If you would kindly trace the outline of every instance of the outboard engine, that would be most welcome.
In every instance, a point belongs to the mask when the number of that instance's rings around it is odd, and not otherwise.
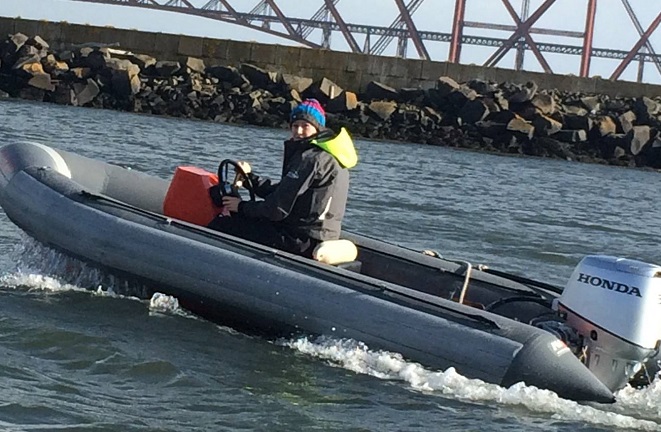
[[[594,375],[613,391],[620,389],[638,372],[643,364],[657,353],[661,342],[661,267],[639,261],[609,256],[586,256],[575,269],[560,298],[556,300],[555,306],[566,323],[576,331],[581,342],[579,356]]]

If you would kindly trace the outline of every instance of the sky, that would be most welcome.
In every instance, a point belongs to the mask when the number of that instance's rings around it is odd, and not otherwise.
[[[133,7],[85,3],[72,0],[0,0],[0,16],[65,21],[72,23],[96,25],[226,39],[247,40],[267,43],[294,44],[290,41],[239,26],[178,13],[154,11]],[[627,14],[622,0],[598,0],[593,47],[629,51],[639,39],[638,32]],[[336,7],[346,22],[388,27],[399,14],[394,0],[340,0]],[[584,32],[588,0],[557,0],[533,27],[538,28]],[[451,33],[455,0],[425,0],[412,17],[418,30]],[[512,25],[513,21],[500,0],[467,0],[464,21]],[[322,4],[324,0],[276,0],[287,17],[310,18]],[[627,0],[636,13],[642,29],[646,30],[661,9],[661,0]],[[580,56],[543,53],[554,73],[579,75]],[[461,63],[483,64],[496,48],[463,45]],[[590,74],[608,78],[619,64],[619,60],[592,58]],[[444,61],[448,59],[449,43],[426,41],[426,47],[433,60]],[[532,34],[535,41],[580,46],[583,39],[536,34]],[[503,31],[466,28],[463,34],[468,35],[507,38],[511,34]],[[646,63],[643,82],[661,84],[661,74],[653,63]],[[230,4],[240,12],[249,12],[259,0],[230,0]],[[543,71],[531,51],[525,53],[524,70]],[[331,40],[331,49],[348,50],[348,46],[340,33],[334,33]],[[649,38],[657,54],[661,54],[661,25]],[[636,81],[638,64],[632,62],[620,79]],[[515,55],[511,50],[497,67],[513,68]],[[530,0],[530,15],[542,4],[543,0]],[[417,58],[415,47],[409,42],[408,53],[409,58]],[[517,11],[521,10],[522,0],[509,0]],[[396,47],[394,41],[383,54],[394,55]],[[188,0],[197,7],[203,6],[209,0]],[[321,43],[321,33],[310,36],[317,43]],[[364,36],[357,36],[358,43],[362,46]],[[167,0],[157,0],[162,5]]]

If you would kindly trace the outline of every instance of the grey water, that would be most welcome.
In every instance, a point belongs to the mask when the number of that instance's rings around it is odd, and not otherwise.
[[[66,262],[66,257],[34,244],[0,213],[0,430],[115,431],[570,431],[661,430],[661,385],[620,391],[615,405],[583,405],[561,399],[549,392],[519,385],[506,389],[462,377],[453,371],[428,370],[393,353],[374,352],[357,341],[312,340],[266,341],[206,322],[175,307],[160,309],[148,301],[64,282],[26,264],[25,249],[31,263]],[[404,143],[355,140],[361,163],[353,170],[345,228],[416,249],[435,249],[447,258],[462,259],[562,286],[579,260],[587,254],[608,254],[661,264],[659,241],[659,196],[661,173],[563,161],[493,155]],[[278,176],[286,131],[4,100],[0,102],[0,144],[31,140],[170,179],[177,165],[195,165],[214,171],[222,158],[248,160],[257,172]],[[113,276],[91,272],[87,276],[102,285]]]

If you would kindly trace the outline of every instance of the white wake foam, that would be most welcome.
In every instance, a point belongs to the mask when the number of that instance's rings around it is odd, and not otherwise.
[[[16,248],[12,254],[12,258],[16,265],[15,271],[4,275],[0,278],[0,283],[11,288],[26,288],[31,290],[54,291],[91,291],[98,295],[146,298],[150,296],[142,284],[117,276],[53,249],[23,234],[22,242]]]
[[[178,300],[174,297],[157,292],[149,296],[149,290],[141,284],[109,273],[50,248],[23,234],[22,240],[13,253],[13,259],[17,264],[14,272],[0,276],[0,284],[8,288],[24,289],[57,293],[67,291],[77,291],[90,293],[94,295],[124,298],[142,301],[149,298],[148,304],[150,315],[166,314],[184,316],[190,318],[195,317],[179,306]]]
[[[553,392],[519,384],[506,388],[474,379],[469,379],[457,373],[453,367],[441,372],[428,370],[418,364],[406,361],[398,354],[389,352],[369,350],[365,344],[350,340],[341,340],[323,337],[312,340],[306,338],[284,341],[280,343],[308,355],[327,360],[332,364],[358,373],[371,375],[383,379],[399,380],[407,383],[415,389],[467,401],[494,402],[499,404],[523,406],[533,412],[550,414],[553,419],[586,422],[595,425],[651,431],[661,430],[661,386],[658,382],[644,390],[625,389],[617,394],[618,402],[613,405],[585,405],[561,398]],[[641,411],[641,404],[649,407]]]
[[[149,309],[150,315],[173,315],[197,320],[199,318],[181,307],[177,298],[175,297],[158,292],[155,292],[152,296],[149,302]]]

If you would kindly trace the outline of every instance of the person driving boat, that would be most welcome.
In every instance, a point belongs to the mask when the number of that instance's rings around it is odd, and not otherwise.
[[[339,239],[347,200],[349,185],[349,170],[357,164],[358,158],[352,139],[344,128],[337,134],[326,128],[326,117],[324,109],[316,99],[306,99],[291,111],[289,120],[291,136],[284,144],[284,153],[281,178],[278,183],[254,174],[247,162],[238,162],[247,178],[242,179],[245,186],[251,188],[257,197],[263,198],[257,201],[243,201],[240,196],[222,196],[222,204],[229,211],[230,217],[222,214],[212,220],[208,227],[231,235],[311,258],[314,248],[323,241]]]

